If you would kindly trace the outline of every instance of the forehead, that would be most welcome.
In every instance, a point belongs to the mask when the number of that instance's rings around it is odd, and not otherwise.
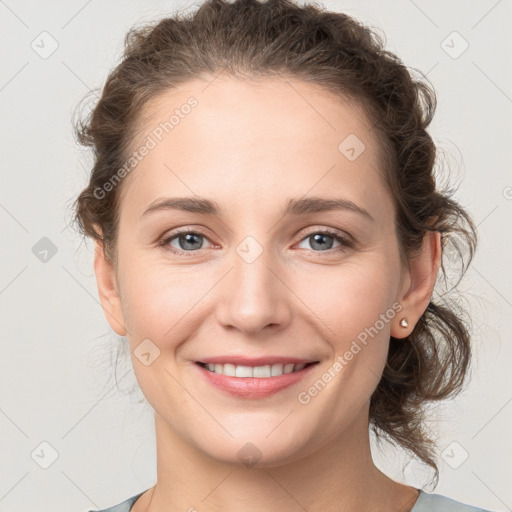
[[[218,77],[187,82],[176,88],[162,93],[147,104],[141,116],[134,150],[139,152],[143,145],[151,146],[123,184],[121,208],[128,203],[131,209],[139,211],[156,197],[164,195],[198,195],[218,198],[218,202],[240,200],[247,207],[262,208],[261,198],[300,197],[312,191],[316,195],[349,195],[351,200],[368,203],[386,194],[383,165],[379,157],[379,146],[370,122],[359,103],[354,100],[335,95],[317,85],[296,80],[276,78],[246,80]]]

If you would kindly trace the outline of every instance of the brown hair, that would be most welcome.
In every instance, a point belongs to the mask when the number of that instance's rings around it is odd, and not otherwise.
[[[453,190],[438,190],[435,177],[436,147],[427,130],[436,109],[436,96],[425,75],[414,76],[396,55],[384,49],[384,39],[373,30],[345,14],[330,12],[317,5],[298,6],[291,0],[237,0],[232,3],[225,0],[206,0],[195,13],[170,17],[130,30],[126,36],[124,58],[107,78],[101,97],[85,121],[79,120],[75,127],[79,143],[93,148],[95,159],[89,183],[75,202],[76,221],[82,233],[100,241],[107,256],[116,261],[116,234],[120,185],[99,198],[95,192],[111,179],[127,160],[137,134],[141,112],[159,94],[195,78],[207,78],[225,70],[231,76],[248,78],[286,76],[317,84],[341,96],[359,99],[375,129],[385,161],[385,176],[396,205],[396,231],[402,259],[405,263],[420,249],[426,231],[437,231],[442,234],[443,246],[442,272],[446,283],[446,243],[452,243],[451,260],[461,262],[460,279],[473,257],[477,241],[476,229],[468,213],[452,198]],[[444,292],[431,301],[410,335],[404,339],[391,338],[387,364],[370,403],[370,422],[378,438],[382,436],[412,452],[434,470],[437,483],[438,471],[434,455],[435,444],[425,429],[425,404],[455,395],[462,389],[470,364],[470,338],[464,310],[454,301],[448,301]]]

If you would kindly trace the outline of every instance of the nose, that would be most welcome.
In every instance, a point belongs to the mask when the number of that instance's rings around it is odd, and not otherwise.
[[[231,329],[237,329],[247,336],[253,336],[266,329],[281,330],[289,324],[292,314],[290,300],[292,300],[293,294],[284,276],[284,271],[278,271],[279,266],[272,260],[267,251],[263,251],[255,260],[251,262],[238,254],[234,255],[232,269],[224,279],[219,290],[216,311],[217,319],[224,328]]]

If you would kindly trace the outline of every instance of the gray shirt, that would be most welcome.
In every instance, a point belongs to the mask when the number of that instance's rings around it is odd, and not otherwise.
[[[491,512],[483,509],[470,506],[451,499],[441,495],[426,493],[419,489],[419,496],[411,511],[412,512]],[[129,512],[137,499],[146,491],[144,491],[134,496],[119,504],[103,510],[98,511],[90,510],[86,512]]]

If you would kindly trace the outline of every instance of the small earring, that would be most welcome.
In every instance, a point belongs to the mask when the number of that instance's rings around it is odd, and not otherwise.
[[[400,321],[400,326],[404,328],[407,328],[409,325],[408,320],[406,318],[402,318]]]

